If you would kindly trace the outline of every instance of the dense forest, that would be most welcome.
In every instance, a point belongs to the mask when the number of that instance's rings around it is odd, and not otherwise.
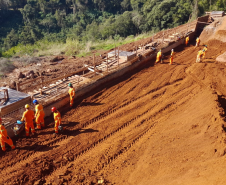
[[[0,54],[17,45],[22,45],[33,44],[40,40],[45,40],[53,42],[60,42],[64,43],[68,39],[72,39],[81,42],[105,40],[110,38],[117,39],[121,37],[125,38],[130,35],[134,35],[150,31],[157,31],[168,28],[174,27],[187,22],[190,18],[194,19],[196,16],[201,15],[210,10],[224,10],[226,7],[226,0],[0,0]]]

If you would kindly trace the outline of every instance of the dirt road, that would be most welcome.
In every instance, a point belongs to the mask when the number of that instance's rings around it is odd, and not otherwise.
[[[195,63],[198,48],[195,49],[194,45],[185,48],[181,47],[175,49],[176,53],[174,65],[168,65],[169,59],[166,55],[163,64],[158,64],[154,67],[150,67],[154,61],[149,61],[146,66],[106,85],[78,103],[75,108],[65,113],[62,118],[64,126],[68,129],[62,134],[53,137],[53,123],[49,124],[46,129],[39,131],[37,136],[29,138],[20,138],[16,143],[18,148],[11,152],[9,148],[6,153],[0,152],[0,184],[96,184],[103,179],[106,184],[119,184],[144,185],[157,184],[162,185],[175,184],[225,184],[226,163],[225,154],[224,107],[226,109],[226,101],[224,97],[226,93],[226,68],[224,64],[214,62],[216,57],[223,52],[220,48],[226,47],[226,45],[217,41],[211,41],[204,63]]]

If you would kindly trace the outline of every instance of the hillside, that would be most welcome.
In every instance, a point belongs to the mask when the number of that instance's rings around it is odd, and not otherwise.
[[[174,27],[185,23],[190,19],[194,20],[198,15],[202,15],[207,11],[216,9],[219,10],[224,10],[226,5],[224,1],[212,0],[210,4],[204,0],[198,2],[194,0],[190,1],[182,0],[120,0],[109,1],[105,0],[51,0],[47,1],[43,0],[25,0],[21,1],[15,0],[10,0],[6,1],[0,1],[0,52],[3,56],[8,57],[16,55],[30,55],[42,49],[42,43],[55,47],[54,43],[66,43],[69,39],[74,42],[78,42],[78,47],[69,53],[66,48],[60,51],[71,55],[76,55],[81,54],[81,50],[85,50],[91,42],[98,42],[109,39],[118,40],[133,35],[150,32],[156,32],[160,30]],[[36,44],[36,47],[26,51],[21,51],[20,47],[26,45],[33,45]],[[11,52],[5,54],[5,52],[12,48]]]
[[[107,184],[146,185],[154,184],[159,185],[203,184],[208,185],[216,184],[221,185],[225,184],[226,162],[225,158],[226,148],[225,142],[226,136],[225,130],[226,86],[225,76],[226,70],[225,64],[216,62],[216,58],[225,52],[222,48],[226,48],[226,43],[214,37],[208,41],[203,39],[202,41],[209,45],[205,60],[201,63],[195,63],[197,52],[203,45],[195,49],[195,41],[191,41],[188,47],[180,46],[176,48],[175,65],[168,65],[169,55],[164,56],[163,64],[153,65],[155,60],[148,61],[146,65],[134,71],[97,89],[84,99],[78,101],[76,107],[64,113],[62,117],[63,123],[67,130],[67,134],[52,136],[54,122],[49,123],[46,129],[38,131],[37,137],[17,139],[17,149],[6,153],[0,152],[1,157],[0,164],[0,183],[11,184],[96,184],[102,180]],[[226,24],[225,19],[218,28],[219,32]]]

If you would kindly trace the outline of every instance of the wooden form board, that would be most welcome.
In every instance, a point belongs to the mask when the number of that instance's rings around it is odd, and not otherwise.
[[[31,102],[31,97],[29,97],[31,96],[27,97],[16,102],[9,105],[5,106],[0,109],[0,113],[2,117],[3,116],[12,112],[16,110],[20,107],[22,107],[26,104],[30,104]]]
[[[54,81],[57,81],[62,79],[67,78],[71,76],[80,72],[86,71],[87,69],[88,68],[84,67],[83,68],[79,70],[61,77],[52,79],[47,81],[43,81],[42,79],[44,78],[42,76],[28,81],[27,82],[19,83],[17,85],[17,91],[19,91],[21,86],[27,84],[31,83],[37,80],[41,79],[41,82],[40,83],[35,85],[36,86],[37,86],[41,85],[42,87],[46,84],[50,83]]]

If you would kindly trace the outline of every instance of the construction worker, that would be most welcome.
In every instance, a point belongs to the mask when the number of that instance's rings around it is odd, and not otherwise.
[[[75,92],[75,90],[72,84],[73,83],[69,83],[68,85],[69,87],[69,91],[68,92],[70,96],[70,107],[72,107],[74,102]]]
[[[161,48],[158,53],[157,52],[156,62],[157,64],[160,60],[162,63],[162,55]]]
[[[197,60],[196,58],[196,63],[197,63],[201,62],[201,58],[203,54],[203,50],[199,50],[201,51],[198,51]]]
[[[173,48],[171,51],[170,61],[170,65],[174,64],[173,63],[173,61],[175,53]]]
[[[196,47],[198,47],[200,43],[200,39],[201,38],[197,37],[196,42]]]
[[[29,136],[30,127],[31,129],[31,131],[34,135],[35,131],[33,122],[34,116],[34,111],[33,111],[29,109],[30,107],[27,103],[25,106],[26,111],[23,113],[23,117],[22,117],[21,121],[25,121],[25,128],[26,136]]]
[[[0,117],[0,141],[1,147],[3,151],[6,151],[5,144],[6,143],[13,149],[15,149],[15,147],[11,138],[8,136],[7,131],[4,126],[4,124],[2,124],[2,120]]]
[[[33,100],[33,104],[35,105],[35,109],[36,113],[35,112],[36,123],[37,129],[42,129],[40,128],[45,126],[44,123],[44,118],[45,114],[43,110],[43,106],[36,100]]]
[[[55,127],[55,132],[57,135],[59,128],[59,127],[61,124],[61,115],[59,111],[54,107],[52,107],[51,111],[52,111],[54,115]]]
[[[207,45],[205,45],[203,49],[203,54],[202,58],[204,59],[206,54],[207,49]]]
[[[189,36],[187,36],[185,40],[185,45],[187,46],[189,42]]]

